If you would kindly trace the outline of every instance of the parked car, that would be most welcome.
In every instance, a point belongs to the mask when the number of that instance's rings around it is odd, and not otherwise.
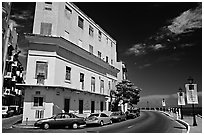
[[[74,129],[76,129],[81,125],[85,125],[86,123],[84,118],[76,116],[75,114],[69,113],[61,113],[57,114],[57,115],[50,118],[42,119],[39,120],[34,123],[34,126],[46,129],[48,129],[52,127],[63,127],[68,126]]]
[[[99,125],[103,126],[105,124],[111,124],[112,122],[112,118],[106,114],[104,113],[93,113],[87,118],[86,119],[86,125]]]
[[[13,110],[14,111],[14,115],[19,114],[20,114],[19,109],[20,109],[19,106],[14,105],[10,105],[12,106],[9,106],[10,110]]]
[[[2,106],[2,117],[9,117],[14,115],[14,110],[13,110],[8,106]]]
[[[133,109],[128,109],[126,112],[126,118],[129,119],[133,119],[140,116],[140,109],[139,108],[135,108]]]
[[[110,116],[111,116],[113,122],[119,122],[125,120],[126,120],[126,116],[124,112],[120,111],[118,112],[112,112]]]

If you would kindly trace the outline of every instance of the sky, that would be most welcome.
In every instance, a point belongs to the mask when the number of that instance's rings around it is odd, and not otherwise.
[[[128,77],[127,78],[142,90],[140,94],[141,97],[138,106],[146,106],[147,101],[153,106],[161,106],[161,101],[164,97],[168,106],[177,106],[177,98],[176,94],[181,87],[185,91],[184,85],[187,81],[188,77],[192,76],[194,80],[198,85],[199,105],[201,107],[202,97],[202,7],[201,3],[183,2],[180,3],[176,2],[144,2],[146,3],[137,2],[73,2],[79,8],[107,32],[110,36],[116,40],[117,44],[117,49],[118,59],[125,63],[128,71],[127,73]],[[13,3],[11,17],[16,23],[17,31],[19,34],[32,31],[32,23],[35,4],[31,3]],[[26,52],[25,54],[26,46],[21,37],[19,40],[19,46],[22,51],[21,58],[24,62],[26,59]]]

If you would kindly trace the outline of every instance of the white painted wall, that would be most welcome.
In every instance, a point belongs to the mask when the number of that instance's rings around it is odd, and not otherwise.
[[[113,59],[113,65],[116,66],[117,64],[116,42],[114,39],[113,39],[107,34],[95,23],[83,13],[78,9],[71,4],[69,2],[68,4],[64,2],[53,2],[52,5],[52,10],[50,11],[44,10],[45,3],[43,2],[37,2],[36,5],[35,16],[34,21],[33,32],[34,34],[38,34],[40,33],[40,29],[41,23],[42,22],[52,23],[52,35],[56,36],[60,36],[66,38],[68,37],[65,33],[65,31],[69,32],[69,39],[66,39],[77,45],[80,38],[81,42],[82,40],[82,45],[81,47],[86,50],[89,51],[89,45],[93,45],[93,54],[98,57],[98,52],[99,50],[102,54],[102,59],[106,60],[105,59],[107,55],[109,59],[109,64],[111,64],[111,59]],[[72,13],[70,19],[68,19],[65,15],[65,3],[72,11]],[[79,27],[78,26],[78,16],[81,16],[84,20],[84,28],[83,30]],[[92,38],[89,34],[89,25],[91,25],[94,29],[94,35]],[[102,33],[102,38],[101,43],[98,39],[98,31],[99,29]],[[108,44],[106,38],[106,37],[108,37]],[[111,41],[112,43],[112,48],[111,45]]]

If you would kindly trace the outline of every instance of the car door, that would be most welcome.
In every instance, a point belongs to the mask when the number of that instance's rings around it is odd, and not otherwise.
[[[107,114],[101,113],[100,117],[101,117],[105,124],[109,123],[110,122],[110,118],[106,115]]]
[[[53,126],[62,126],[63,124],[63,119],[64,115],[63,117],[64,114],[59,114],[54,118],[55,119],[50,122]]]

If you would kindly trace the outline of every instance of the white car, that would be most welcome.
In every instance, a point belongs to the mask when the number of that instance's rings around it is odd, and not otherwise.
[[[2,106],[2,117],[8,117],[13,115],[14,114],[14,110],[11,110],[9,106]]]
[[[93,113],[87,118],[86,119],[86,124],[89,125],[99,125],[103,126],[105,124],[111,124],[112,122],[112,121],[111,117],[104,113]]]

